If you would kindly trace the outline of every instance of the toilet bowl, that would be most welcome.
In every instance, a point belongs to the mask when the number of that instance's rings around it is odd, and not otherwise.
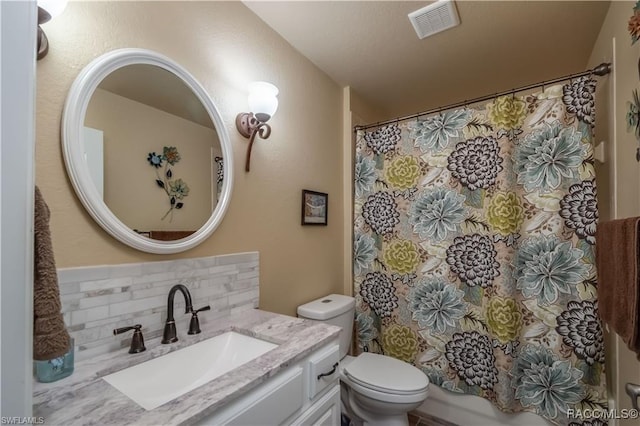
[[[298,307],[298,317],[323,322],[342,327],[340,338],[340,366],[341,398],[346,412],[356,425],[385,426],[408,426],[407,413],[421,405],[427,397],[429,382],[427,376],[419,369],[403,361],[388,356],[364,352],[356,357],[346,355],[350,346],[355,307],[355,299],[348,296],[333,294]]]
[[[408,424],[407,413],[419,407],[427,397],[429,380],[421,371],[407,363],[387,356],[369,353],[363,353],[357,357],[346,356],[341,362],[342,397],[349,411],[366,425],[379,425],[404,426]]]

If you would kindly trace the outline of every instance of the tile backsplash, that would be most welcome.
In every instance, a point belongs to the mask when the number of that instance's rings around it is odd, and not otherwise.
[[[167,301],[170,288],[176,284],[184,284],[191,292],[194,310],[210,304],[212,310],[199,313],[201,328],[206,327],[206,323],[240,310],[251,309],[258,307],[259,291],[259,254],[254,252],[200,258],[130,264],[58,269],[58,275],[64,319],[70,333],[75,339],[76,349],[75,358],[80,360],[127,347],[131,339],[131,333],[115,336],[112,329],[141,323],[144,338],[148,340],[162,335],[167,313]],[[188,326],[191,315],[184,314],[185,301],[182,294],[177,291],[174,301],[174,315],[179,338],[187,335]]]

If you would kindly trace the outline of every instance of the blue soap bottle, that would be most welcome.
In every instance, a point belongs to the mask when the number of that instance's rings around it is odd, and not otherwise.
[[[70,347],[67,353],[59,357],[49,360],[37,360],[33,362],[35,363],[36,377],[37,381],[45,383],[53,382],[69,376],[74,372],[74,340],[72,336],[70,343]]]

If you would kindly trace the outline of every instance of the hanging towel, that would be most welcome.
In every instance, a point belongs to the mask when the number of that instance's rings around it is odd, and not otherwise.
[[[65,326],[61,312],[61,306],[56,266],[54,258],[49,226],[50,211],[40,192],[36,185],[35,190],[34,219],[34,323],[33,348],[33,359],[38,360],[47,360],[62,356],[69,350],[70,338]]]
[[[620,336],[630,349],[640,354],[639,317],[639,298],[640,288],[639,271],[639,228],[640,218],[637,217],[598,223],[596,235],[596,262],[598,273],[598,294],[599,314],[602,320],[606,323]]]

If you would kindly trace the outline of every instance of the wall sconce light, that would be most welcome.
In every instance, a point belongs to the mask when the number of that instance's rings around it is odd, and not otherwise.
[[[46,35],[40,25],[45,23],[62,13],[67,4],[67,0],[37,0],[38,10],[38,24],[37,47],[37,59],[39,60],[45,57],[48,52],[49,44]]]
[[[236,118],[236,127],[240,134],[246,138],[250,138],[247,153],[245,171],[250,172],[250,161],[252,146],[257,134],[263,139],[267,139],[271,133],[271,127],[266,122],[273,116],[277,109],[278,105],[278,88],[272,84],[265,82],[254,82],[249,85],[249,94],[248,101],[250,112],[243,113],[239,113]]]

